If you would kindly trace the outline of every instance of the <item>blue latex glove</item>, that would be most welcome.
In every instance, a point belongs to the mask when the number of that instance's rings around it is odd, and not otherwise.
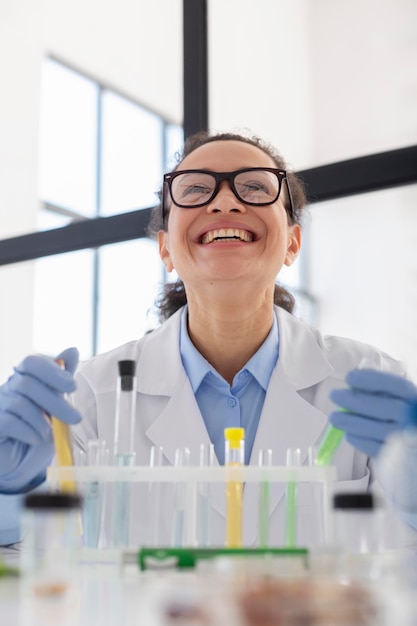
[[[330,392],[330,399],[344,409],[331,413],[329,417],[332,424],[346,432],[346,438],[349,443],[369,456],[376,457],[379,453],[382,445],[391,433],[404,428],[408,420],[412,404],[417,402],[417,388],[412,382],[398,375],[370,369],[356,369],[349,372],[346,378],[349,389],[337,389]]]
[[[15,493],[27,491],[35,487],[45,480],[46,470],[54,455],[54,449],[51,424],[47,415],[54,415],[66,423],[75,424],[81,420],[81,415],[64,399],[63,394],[72,392],[75,388],[74,374],[79,357],[77,348],[69,348],[57,356],[65,362],[65,370],[61,369],[54,361],[46,357],[33,355],[25,358],[5,384],[0,387],[0,493]]]

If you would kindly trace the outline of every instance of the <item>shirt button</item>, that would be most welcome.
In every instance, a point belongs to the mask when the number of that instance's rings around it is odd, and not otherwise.
[[[228,401],[228,405],[232,407],[236,405],[236,400],[233,398],[229,398]]]

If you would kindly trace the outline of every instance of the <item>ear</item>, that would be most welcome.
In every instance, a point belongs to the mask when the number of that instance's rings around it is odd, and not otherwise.
[[[299,224],[295,224],[290,227],[289,233],[289,237],[287,247],[287,252],[285,257],[284,264],[288,266],[291,266],[298,256],[300,250],[301,244],[301,228]]]
[[[169,248],[169,237],[167,232],[160,230],[157,234],[159,250],[160,257],[166,268],[167,272],[171,272],[174,268],[174,266],[170,255]]]

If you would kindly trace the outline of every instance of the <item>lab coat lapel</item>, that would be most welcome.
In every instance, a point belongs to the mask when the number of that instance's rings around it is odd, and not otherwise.
[[[162,412],[147,430],[146,434],[154,445],[163,447],[163,454],[172,465],[175,461],[175,453],[178,448],[182,449],[186,447],[190,449],[192,465],[199,465],[199,449],[201,444],[209,444],[210,440],[205,425],[188,379],[185,373],[177,381],[177,387],[175,394],[171,396]]]
[[[152,414],[156,403],[160,401],[161,411],[145,431],[146,435],[155,446],[162,446],[164,455],[169,462],[174,465],[176,449],[188,447],[191,452],[191,461],[194,465],[198,464],[199,444],[209,444],[209,439],[207,431],[192,390],[191,385],[183,367],[180,355],[179,346],[180,310],[175,314],[161,328],[150,335],[143,349],[141,357],[146,367],[141,368],[142,374],[138,384],[138,391],[144,395],[143,402],[152,404]]]

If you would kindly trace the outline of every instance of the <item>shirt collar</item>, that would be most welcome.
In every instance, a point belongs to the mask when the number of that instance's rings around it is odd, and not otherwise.
[[[182,361],[194,393],[196,393],[206,375],[210,372],[217,376],[219,375],[206,359],[196,349],[189,336],[187,326],[188,307],[186,305],[181,315],[180,334],[180,352]],[[264,342],[258,350],[249,360],[242,370],[247,370],[257,381],[260,386],[266,391],[273,370],[278,359],[279,349],[279,336],[276,316],[274,313],[273,320],[273,325],[269,334]]]

